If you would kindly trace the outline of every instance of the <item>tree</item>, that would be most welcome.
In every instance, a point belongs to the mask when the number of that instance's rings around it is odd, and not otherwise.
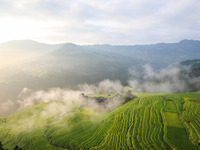
[[[15,150],[23,150],[20,148],[16,145],[14,149]]]
[[[137,96],[132,94],[133,93],[129,90],[124,93],[123,97],[124,103],[123,101],[124,104],[130,101],[130,100],[134,100],[132,99],[137,98]]]
[[[0,141],[0,150],[4,150],[3,147],[2,143]]]

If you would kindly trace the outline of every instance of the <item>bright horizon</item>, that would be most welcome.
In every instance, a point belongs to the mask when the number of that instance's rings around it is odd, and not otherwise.
[[[124,1],[122,0],[100,0],[93,1],[85,0],[76,0],[72,1],[60,0],[51,0],[47,2],[40,0],[29,1],[23,0],[18,0],[14,1],[8,0],[4,0],[0,2],[0,44],[12,40],[18,40],[29,39],[40,42],[52,44],[63,43],[73,43],[81,45],[90,44],[135,45],[133,44],[148,44],[164,42],[169,43],[176,42],[185,39],[189,39],[200,40],[200,23],[199,19],[200,13],[200,1],[196,0],[161,1],[159,0],[137,0],[133,1],[129,0]]]

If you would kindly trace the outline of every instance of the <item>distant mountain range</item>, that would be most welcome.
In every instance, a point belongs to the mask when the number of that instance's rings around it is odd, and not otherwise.
[[[127,85],[127,81],[130,77],[129,70],[133,66],[138,72],[146,63],[156,70],[159,70],[171,65],[188,60],[200,59],[200,41],[190,40],[183,40],[177,43],[162,43],[146,45],[110,45],[106,44],[102,45],[78,45],[70,43],[55,44],[55,45],[41,43],[29,40],[10,41],[0,45],[0,102],[8,99],[15,100],[17,96],[24,87],[29,88],[33,90],[46,89],[54,87],[77,89],[77,85],[85,83],[91,84],[95,84],[104,79],[116,80],[120,80],[122,84]]]
[[[94,55],[116,58],[123,58],[123,61],[136,59],[145,63],[151,64],[156,67],[159,68],[165,67],[173,63],[177,63],[185,60],[194,59],[198,59],[199,57],[200,45],[200,41],[194,40],[183,40],[177,43],[162,43],[146,45],[123,45],[117,46],[105,44],[101,45],[77,45],[70,43],[66,43],[52,45],[50,44],[45,44],[30,40],[18,40],[14,41],[10,41],[2,44],[0,44],[0,53],[1,53],[0,57],[6,54],[6,57],[15,56],[24,56],[25,54],[37,55],[41,55],[45,53],[49,53],[49,55],[53,55],[58,57],[61,55],[69,57],[73,54],[74,55],[78,54],[77,58],[81,55],[96,58]]]
[[[65,86],[69,88],[75,87],[79,84],[84,82],[91,83],[96,83],[104,79],[109,79],[114,80],[118,79],[124,83],[126,83],[128,77],[128,69],[133,66],[136,68],[140,69],[142,65],[147,64],[151,65],[154,69],[159,69],[187,60],[200,58],[200,41],[188,40],[184,40],[177,43],[163,43],[147,45],[114,46],[110,45],[77,45],[70,43],[53,45],[40,43],[30,40],[26,40],[22,41],[12,41],[4,43],[0,45],[0,51],[2,59],[2,63],[9,64],[11,65],[2,71],[7,73],[8,69],[10,73],[0,75],[2,81],[2,75],[6,78],[4,81],[11,75],[12,79],[19,80],[19,77],[30,82],[27,86],[34,88],[34,84],[41,84],[41,87],[48,88],[54,86]],[[26,74],[26,78],[22,77],[22,74]],[[42,81],[38,81],[37,78],[42,78]],[[20,67],[17,62],[22,62]],[[9,67],[13,68],[9,70]],[[29,81],[35,81],[33,83]],[[18,74],[16,78],[16,73]]]

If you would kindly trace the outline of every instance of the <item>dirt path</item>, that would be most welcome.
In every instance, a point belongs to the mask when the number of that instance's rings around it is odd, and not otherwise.
[[[46,137],[47,142],[48,140],[50,145],[56,147],[63,148],[66,149],[63,147],[57,146],[53,144],[49,141],[51,139],[47,138],[47,134],[46,136],[48,130],[50,127],[48,125],[54,124],[59,122],[62,121],[63,117],[67,114],[74,112],[73,109],[72,111],[64,112],[60,114],[59,115],[59,119],[55,121],[48,124],[46,124],[46,130],[44,131],[44,135],[43,135],[45,139]]]
[[[71,113],[74,112],[73,109],[72,111],[64,112],[59,115],[60,118],[57,120],[46,125],[46,126],[57,123],[58,122],[62,121],[63,118],[65,114]]]

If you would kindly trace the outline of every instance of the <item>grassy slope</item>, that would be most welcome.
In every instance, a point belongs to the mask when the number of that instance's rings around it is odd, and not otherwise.
[[[6,148],[11,149],[16,145],[25,149],[174,149],[185,150],[200,149],[200,118],[199,120],[200,110],[200,92],[193,92],[195,93],[151,95],[153,94],[140,95],[140,97],[127,103],[107,114],[103,113],[96,113],[89,109],[79,109],[73,112],[65,114],[62,120],[52,124],[48,124],[59,119],[59,111],[45,115],[43,115],[46,109],[51,103],[40,104],[20,112],[7,118],[0,118],[0,140]],[[61,105],[63,103],[55,102]]]

